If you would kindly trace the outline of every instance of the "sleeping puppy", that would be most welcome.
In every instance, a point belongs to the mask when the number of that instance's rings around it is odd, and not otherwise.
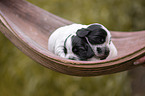
[[[61,57],[73,60],[91,61],[101,60],[113,58],[113,57],[117,56],[117,51],[112,41],[111,40],[111,35],[109,31],[102,25],[97,23],[93,24],[87,25],[78,24],[74,24],[66,26],[59,28],[55,31],[53,33],[49,38],[48,43],[48,50]]]

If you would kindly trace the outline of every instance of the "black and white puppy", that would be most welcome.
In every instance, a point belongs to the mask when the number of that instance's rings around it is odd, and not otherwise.
[[[55,31],[53,33],[49,38],[48,43],[48,50],[61,57],[73,60],[77,60],[90,61],[100,60],[109,59],[114,57],[117,56],[117,50],[112,41],[111,40],[111,35],[109,31],[102,25],[97,23],[93,24],[87,25],[78,24],[74,24],[66,26],[59,28]]]

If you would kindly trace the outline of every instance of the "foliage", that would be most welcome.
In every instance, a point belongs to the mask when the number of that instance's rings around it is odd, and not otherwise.
[[[125,72],[109,75],[94,77],[80,77],[70,76],[55,72],[48,69],[38,64],[26,56],[15,47],[6,39],[2,33],[0,33],[0,96],[130,96],[130,81],[127,75],[127,72]],[[145,26],[145,14],[143,10],[145,9],[145,1],[143,0],[86,0],[27,0],[30,2],[48,11],[68,20],[78,23],[88,24],[97,22],[102,24],[106,26],[110,30],[124,31],[137,30],[141,30],[145,29],[144,24]]]

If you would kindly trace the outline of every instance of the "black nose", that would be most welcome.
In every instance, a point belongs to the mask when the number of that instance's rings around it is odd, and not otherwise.
[[[102,53],[102,49],[99,47],[97,47],[97,51],[100,55]]]
[[[110,52],[108,47],[102,47],[104,48],[98,47],[97,46],[98,58],[99,56],[100,60],[103,60],[107,58]]]
[[[103,60],[107,58],[109,54],[110,51],[109,50],[105,50],[104,56],[103,54],[100,58],[100,60]]]

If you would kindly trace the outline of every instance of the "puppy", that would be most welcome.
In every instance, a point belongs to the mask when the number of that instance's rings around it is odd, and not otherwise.
[[[73,60],[91,61],[108,59],[112,58],[116,56],[117,56],[117,50],[111,40],[111,35],[109,31],[102,25],[97,23],[93,24],[87,25],[78,24],[74,24],[66,26],[59,28],[55,31],[52,34],[49,38],[48,43],[48,50],[61,57]]]

